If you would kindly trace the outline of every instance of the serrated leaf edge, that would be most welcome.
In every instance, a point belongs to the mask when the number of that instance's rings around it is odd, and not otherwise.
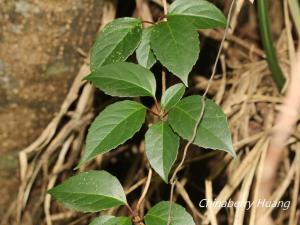
[[[148,93],[150,95],[144,95],[146,96],[150,96],[155,98],[155,93],[152,93],[148,90],[142,87],[135,84],[136,83],[129,82],[125,80],[119,79],[114,79],[111,77],[107,77],[101,76],[101,78],[108,79],[116,81],[121,81],[125,83],[126,83],[139,87],[141,89],[142,89]],[[128,95],[119,95],[111,94],[104,90],[100,89],[102,91],[106,94],[111,96],[118,97],[134,97],[136,96]],[[93,76],[93,73],[90,74],[83,79],[89,81],[93,83],[93,81],[89,79]],[[154,90],[150,90],[156,92],[155,88]],[[93,79],[98,79],[97,77]],[[95,70],[94,73],[96,72]]]
[[[221,143],[228,147],[228,149],[220,148],[213,148],[205,146],[198,146],[200,147],[212,149],[225,151],[226,152],[230,154],[233,158],[236,158],[236,154],[234,150],[234,149],[230,148],[233,146],[228,146],[226,142],[225,144],[220,138],[216,136],[210,131],[205,127],[202,126],[201,128],[206,130],[208,133],[213,134],[211,135],[217,138]],[[173,107],[174,110],[175,108],[179,110],[190,117],[193,121],[198,122],[193,117],[184,110],[177,106]],[[171,125],[172,129],[181,137],[186,140],[190,140],[189,139],[188,137],[184,137],[179,134],[178,130]],[[219,116],[216,118],[225,118],[227,123],[227,117],[225,116]],[[217,117],[208,117],[206,118],[214,119]],[[198,125],[201,126],[201,123]]]
[[[139,41],[136,45],[134,49],[130,51],[129,52],[128,56],[123,59],[122,61],[126,61],[127,58],[134,53],[138,46],[140,45],[142,32],[142,21],[138,19],[134,18],[131,19],[136,19],[136,22],[139,22],[128,31],[122,38],[122,40],[126,38],[128,34],[134,30],[134,29],[139,28],[140,32],[139,31],[140,36]],[[92,68],[92,63],[90,63],[91,72],[92,71],[94,71],[100,68],[105,65],[108,65],[118,63],[119,61],[118,62],[106,64],[107,60],[106,58],[105,60],[101,65],[101,66],[95,66],[95,68]],[[112,50],[109,54],[110,56],[120,44],[120,41]],[[93,51],[94,46],[93,45],[90,57],[92,58],[94,54]],[[102,35],[105,31],[105,27],[102,32],[103,32]],[[130,17],[123,17],[126,18],[132,18]]]
[[[91,160],[98,155],[106,153],[110,151],[123,144],[128,140],[132,138],[141,128],[143,124],[143,122],[140,127],[135,131],[135,133],[126,140],[123,142],[115,146],[109,150],[106,151],[101,153],[97,153],[93,156],[92,157],[90,156],[94,154],[89,154],[88,157],[84,157],[84,158],[80,160],[79,164],[74,168],[77,169],[85,163]],[[143,106],[140,109],[135,111],[134,113],[130,114],[130,116],[126,117],[127,118],[122,121],[124,121],[134,114],[142,110],[144,111],[144,116],[146,116],[146,110],[145,105],[144,107],[141,103],[140,106]],[[105,140],[104,138],[102,141],[102,143],[104,139]],[[107,138],[107,137],[108,136],[104,137]]]

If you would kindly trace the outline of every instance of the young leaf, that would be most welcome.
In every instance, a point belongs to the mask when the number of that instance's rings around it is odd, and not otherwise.
[[[167,16],[168,19],[174,17],[183,17],[189,19],[190,22],[194,24],[197,29],[200,29],[225,27],[227,22],[225,17],[221,11],[213,4],[205,0],[188,0],[190,1],[182,0],[176,0],[171,4],[169,13]]]
[[[206,103],[204,115],[198,128],[194,142],[195,145],[206,148],[221,150],[225,151],[229,153],[235,157],[235,152],[232,145],[230,130],[229,130],[226,116],[223,112],[221,108],[212,101],[206,98]],[[181,100],[175,107],[171,109],[168,115],[168,120],[171,126],[179,135],[185,139],[189,140],[191,139],[196,122],[198,120],[202,106],[201,96],[190,96]]]
[[[170,127],[167,122],[159,122],[159,123],[152,125],[147,132],[145,136],[145,149],[147,157],[152,167],[162,178],[168,184],[168,176],[172,166],[176,159],[178,151],[179,143],[179,138],[173,131]]]
[[[157,204],[149,210],[145,217],[145,224],[148,225],[167,225],[168,219],[169,209],[170,203],[164,201]],[[195,225],[195,223],[193,220],[192,216],[188,213],[186,211],[183,207],[177,204],[173,203],[172,202],[171,221],[171,225]]]
[[[50,194],[60,202],[61,202],[67,207],[71,209],[83,212],[97,212],[106,209],[118,206],[127,204],[126,197],[123,189],[120,183],[117,178],[105,171],[88,171],[90,172],[85,172],[70,178],[61,184],[48,191],[49,195]]]
[[[100,217],[95,219],[88,225],[132,225],[130,218],[126,217],[114,217],[106,216],[102,216]]]
[[[187,87],[188,83],[188,76],[196,62],[198,58],[200,50],[200,43],[198,37],[198,33],[195,29],[192,23],[188,20],[184,18],[173,17],[154,26],[151,36],[151,47],[155,55],[160,62],[171,72],[182,80]]]
[[[115,148],[129,139],[138,131],[139,131],[145,119],[146,112],[146,108],[141,104],[133,101],[127,100],[115,103],[109,106],[99,114],[93,122],[91,126],[88,131],[86,142],[86,150],[83,158],[80,163],[78,167],[95,157],[96,155],[105,153]]]
[[[103,91],[107,94],[113,96],[125,97],[146,96],[150,96],[155,97],[156,87],[156,83],[155,78],[151,71],[139,65],[131,63],[125,62],[120,63],[112,64],[104,66],[96,70],[86,77],[85,79],[92,82],[96,87]]]
[[[161,107],[166,111],[168,111],[174,106],[178,103],[183,96],[185,91],[185,86],[182,84],[176,84],[167,89],[164,95],[162,96],[161,101]]]
[[[156,61],[156,59],[150,46],[150,40],[151,34],[153,27],[148,27],[150,28],[145,28],[142,33],[142,39],[140,44],[136,51],[136,55],[138,63],[146,68],[150,69],[155,63]]]
[[[142,31],[142,24],[140,20],[133,18],[121,18],[113,21],[108,24],[102,31],[96,41],[92,49],[91,54],[91,72],[99,68],[104,65],[124,61],[133,53],[140,43]]]

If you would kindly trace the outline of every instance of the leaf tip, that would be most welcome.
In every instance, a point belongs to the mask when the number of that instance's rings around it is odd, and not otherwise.
[[[187,76],[183,78],[181,78],[181,80],[185,86],[186,87],[188,87],[188,76]]]
[[[74,171],[79,169],[81,166],[80,162],[75,168],[73,168]]]
[[[51,194],[49,195],[53,196],[54,188],[50,188],[52,189],[47,190],[47,194]]]
[[[169,184],[169,181],[168,176],[161,176],[162,180],[167,184]]]
[[[84,156],[81,160],[80,160],[78,164],[73,170],[77,170],[84,164],[91,159],[89,158],[85,155]]]
[[[237,156],[232,144],[231,143],[229,147],[228,145],[228,147],[225,151],[231,155],[234,159],[237,159]]]
[[[78,165],[72,170],[78,170],[82,165],[86,163],[87,160],[86,160],[84,156],[79,162]]]
[[[235,151],[234,150],[229,153],[234,159],[235,161],[237,158],[237,156]]]
[[[88,75],[81,80],[91,81],[92,73]]]

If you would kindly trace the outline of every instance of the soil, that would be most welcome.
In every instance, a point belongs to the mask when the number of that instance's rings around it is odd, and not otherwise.
[[[83,59],[79,52],[88,52],[100,24],[103,1],[95,0],[50,0],[46,1],[34,0],[0,0],[0,187],[0,217],[5,211],[8,204],[16,195],[18,187],[18,152],[32,142],[38,136],[58,110],[70,86]]]

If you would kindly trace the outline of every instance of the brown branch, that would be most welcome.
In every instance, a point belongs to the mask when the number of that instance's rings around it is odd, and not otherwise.
[[[162,96],[166,91],[166,72],[164,68],[162,70]],[[165,20],[166,20],[166,16],[168,12],[168,7],[167,0],[162,0],[163,7],[164,11],[164,15],[162,19]],[[164,113],[162,109],[160,113],[162,115]]]
[[[142,204],[146,196],[147,192],[148,192],[152,177],[152,170],[150,167],[148,174],[147,180],[142,194],[139,199],[137,204],[136,207],[135,211],[137,212],[139,211]]]
[[[144,23],[148,24],[155,25],[155,23],[150,21],[142,21],[142,23]]]
[[[160,115],[152,110],[150,109],[148,109],[149,112],[154,115],[160,118]]]
[[[162,93],[163,95],[166,91],[166,72],[164,68],[163,67],[162,74]]]
[[[164,11],[164,15],[167,15],[168,11],[168,7],[167,0],[162,0]]]

